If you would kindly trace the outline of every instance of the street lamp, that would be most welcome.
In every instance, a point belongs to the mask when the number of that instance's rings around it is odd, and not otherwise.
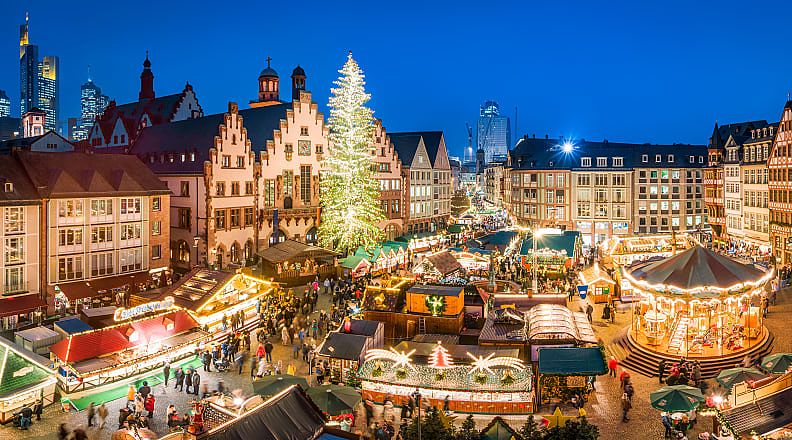
[[[418,439],[421,440],[421,415],[420,411],[421,409],[421,395],[418,388],[415,388],[417,389],[413,392],[412,396],[416,403],[417,410],[418,434]]]

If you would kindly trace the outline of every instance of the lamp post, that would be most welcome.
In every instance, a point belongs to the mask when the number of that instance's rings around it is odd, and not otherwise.
[[[421,395],[418,388],[416,388],[412,395],[416,403],[417,411],[418,436],[418,439],[421,440]]]

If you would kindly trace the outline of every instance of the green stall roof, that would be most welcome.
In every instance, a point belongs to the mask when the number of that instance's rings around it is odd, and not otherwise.
[[[545,375],[568,376],[584,376],[601,375],[607,373],[607,368],[603,356],[602,351],[599,347],[583,348],[553,348],[539,348],[539,352],[538,373]]]

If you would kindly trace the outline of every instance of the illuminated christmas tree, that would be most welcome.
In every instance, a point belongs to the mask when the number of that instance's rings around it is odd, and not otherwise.
[[[439,369],[447,369],[453,367],[453,360],[448,351],[445,347],[444,348],[439,340],[437,345],[432,351],[429,357],[429,365],[434,368]]]
[[[318,234],[321,244],[346,254],[361,246],[372,247],[384,237],[377,224],[384,218],[379,202],[379,182],[375,177],[375,164],[371,152],[374,124],[373,111],[365,105],[371,98],[365,91],[364,74],[350,52],[347,61],[339,72],[341,76],[333,83],[338,87],[332,89],[329,102],[330,114],[327,124],[329,128],[329,154],[323,164],[320,201],[322,209]]]

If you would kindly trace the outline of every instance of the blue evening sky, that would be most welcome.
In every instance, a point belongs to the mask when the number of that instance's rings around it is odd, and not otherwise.
[[[515,141],[520,134],[563,135],[594,140],[705,143],[716,119],[721,123],[752,119],[777,120],[792,83],[792,64],[788,32],[792,9],[791,1],[502,1],[252,1],[103,1],[5,0],[0,3],[0,89],[5,89],[19,109],[18,27],[29,10],[31,41],[40,46],[40,54],[58,54],[61,62],[61,117],[79,114],[79,86],[87,78],[87,65],[91,64],[93,80],[120,104],[137,98],[141,65],[146,50],[150,49],[157,95],[179,92],[187,80],[194,86],[206,114],[225,111],[230,99],[243,105],[257,95],[256,79],[269,55],[287,93],[288,76],[298,63],[305,68],[314,98],[324,109],[332,81],[350,48],[366,71],[372,106],[389,131],[444,130],[451,154],[460,154],[467,141],[465,121],[475,124],[480,103],[488,98],[500,102],[502,111],[513,118],[516,105],[520,118],[512,123]]]

